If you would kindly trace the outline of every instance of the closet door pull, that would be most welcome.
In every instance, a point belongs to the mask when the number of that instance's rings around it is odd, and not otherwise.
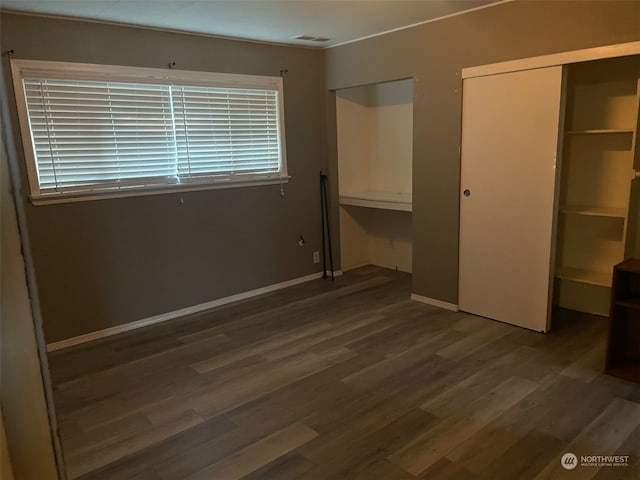
[[[469,189],[465,189],[463,192],[463,194],[465,197],[469,197],[471,193]]]

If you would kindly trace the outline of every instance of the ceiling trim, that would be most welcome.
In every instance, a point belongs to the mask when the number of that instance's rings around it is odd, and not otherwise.
[[[497,2],[476,7],[458,12],[435,18],[400,27],[369,35],[350,40],[333,45],[325,46],[324,49],[329,49],[350,44],[364,40],[388,34],[426,24],[454,17],[476,11],[511,2],[516,0],[502,0]]]
[[[70,16],[66,15],[59,15],[20,11],[0,8],[0,13],[65,20],[133,28],[138,28],[147,30],[217,39],[235,41],[239,41],[266,45],[317,50],[322,50],[329,49],[353,43],[430,23],[454,17],[468,13],[515,1],[516,0],[502,0],[500,1],[476,7],[466,10],[400,27],[346,41],[331,46],[293,44],[289,43],[252,39],[248,38],[198,32],[137,24]]]
[[[136,24],[86,18],[62,15],[45,14],[33,12],[18,11],[5,9],[0,8],[0,13],[45,18],[74,21],[106,25],[141,29],[169,33],[202,37],[216,39],[267,45],[283,47],[300,48],[312,50],[322,50],[328,47],[318,45],[306,45],[276,42],[263,40],[251,39],[243,37],[237,37],[175,29]]]

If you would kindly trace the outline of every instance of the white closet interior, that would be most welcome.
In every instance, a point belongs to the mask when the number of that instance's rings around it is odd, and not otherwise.
[[[629,223],[635,220],[629,216],[632,180],[634,176],[634,143],[638,119],[638,77],[640,70],[640,58],[635,56],[572,64],[567,67],[567,79],[564,148],[562,163],[556,261],[556,304],[562,307],[595,314],[608,315],[613,266],[624,259]]]
[[[352,269],[365,264],[371,264],[411,272],[412,252],[411,227],[412,193],[413,80],[402,80],[340,90],[336,92],[337,133],[340,215],[340,237],[342,270]]]

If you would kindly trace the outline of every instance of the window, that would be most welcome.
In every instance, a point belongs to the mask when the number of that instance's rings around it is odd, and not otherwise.
[[[12,60],[12,67],[31,193],[33,201],[65,200],[107,195],[117,196],[170,191],[181,188],[214,188],[251,185],[259,183],[281,183],[287,180],[283,127],[281,78],[49,62]]]

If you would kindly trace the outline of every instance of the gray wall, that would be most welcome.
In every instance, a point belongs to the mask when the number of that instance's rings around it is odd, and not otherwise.
[[[331,49],[326,50],[327,88],[334,89],[410,77],[414,77],[413,250],[413,293],[457,304],[458,272],[459,147],[461,136],[461,68],[515,59],[611,44],[640,40],[640,1],[515,1]],[[332,172],[337,172],[335,136],[328,136],[328,153]],[[335,112],[331,111],[332,95],[327,96],[327,111],[328,133],[335,129]],[[338,192],[333,188],[334,199]]]
[[[184,204],[180,207],[178,194],[45,206],[28,206],[27,213],[47,341],[53,341],[125,323],[316,272],[310,253],[320,247],[318,171],[329,166],[333,205],[334,232],[337,232],[335,98],[325,90],[411,77],[416,78],[414,94],[414,246],[414,293],[449,302],[457,303],[458,196],[461,89],[460,71],[462,67],[640,39],[640,2],[560,2],[516,1],[328,50],[315,50],[226,40],[93,23],[9,14],[0,15],[2,51],[14,47],[18,58],[97,63],[163,68],[171,60],[181,69],[271,75],[288,68],[285,80],[285,109],[289,171],[293,177],[282,200],[277,186],[182,193]],[[299,233],[308,241],[304,249],[296,244]],[[333,253],[339,265],[336,240]]]
[[[280,69],[288,69],[284,82],[285,118],[288,166],[292,181],[285,187],[286,197],[281,199],[279,186],[265,186],[83,202],[26,208],[47,342],[51,342],[148,317],[317,272],[321,267],[312,263],[312,251],[319,250],[321,239],[318,177],[326,145],[324,136],[325,80],[323,51],[218,39],[135,28],[13,14],[1,14],[1,42],[3,51],[14,48],[17,58],[163,68],[172,60],[178,69],[278,76]],[[297,243],[299,233],[308,241],[302,249]],[[23,187],[28,186],[22,171]]]
[[[3,455],[0,459],[0,479],[11,478],[5,472],[5,450],[8,446],[14,477],[18,479],[57,480],[58,476],[51,425],[49,419],[45,389],[46,361],[42,363],[39,354],[45,347],[37,342],[42,334],[35,327],[30,295],[35,293],[27,283],[26,272],[27,268],[22,249],[28,243],[21,231],[23,226],[18,220],[10,176],[9,159],[13,172],[14,162],[13,150],[8,144],[5,150],[5,135],[9,132],[3,126],[0,153],[0,269],[0,412],[4,421],[3,436],[6,428],[7,444],[3,446]],[[5,99],[2,91],[3,104]]]

